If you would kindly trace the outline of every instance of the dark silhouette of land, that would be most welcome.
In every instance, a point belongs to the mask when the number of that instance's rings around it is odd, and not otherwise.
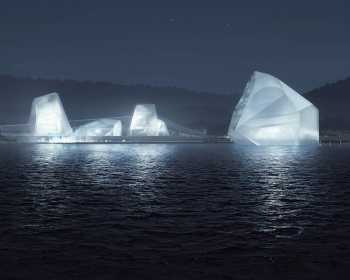
[[[69,119],[80,119],[130,115],[136,103],[152,103],[156,104],[159,116],[190,128],[207,129],[209,134],[218,135],[225,134],[234,108],[241,94],[223,95],[194,91],[173,87],[156,87],[141,85],[124,85],[105,82],[100,82],[65,80],[55,80],[24,78],[19,78],[0,74],[0,94],[1,98],[0,109],[0,124],[15,123],[24,123],[28,120],[32,99],[37,96],[53,92],[59,92]],[[307,92],[304,96],[317,106],[320,112],[320,130],[350,130],[350,112],[348,108],[350,99],[350,78]]]
[[[318,107],[320,114],[320,126],[322,130],[350,130],[350,112],[349,108],[350,100],[350,77],[344,80],[340,80],[336,82],[327,84],[319,88],[313,90],[303,95],[314,104]]]

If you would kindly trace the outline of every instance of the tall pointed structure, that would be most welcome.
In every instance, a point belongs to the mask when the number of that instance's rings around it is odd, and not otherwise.
[[[284,83],[271,75],[259,72],[255,72],[247,84],[243,94],[234,111],[231,120],[228,131],[228,135],[234,143],[242,144],[265,145],[288,145],[311,144],[318,144],[319,140],[319,117],[318,110],[315,106]]]
[[[72,129],[66,115],[61,101],[58,93],[51,93],[46,95],[38,97],[33,100],[32,105],[31,112],[29,120],[29,124],[32,130],[32,133],[37,136],[66,136],[72,134]]]
[[[130,136],[169,136],[169,132],[166,123],[158,118],[156,108],[154,104],[140,104],[136,106],[132,118],[130,126]]]

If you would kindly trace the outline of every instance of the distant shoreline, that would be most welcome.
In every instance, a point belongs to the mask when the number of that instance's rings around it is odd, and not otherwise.
[[[226,136],[218,136],[196,137],[166,137],[168,136],[146,137],[90,137],[87,139],[73,140],[73,141],[65,139],[51,139],[47,137],[41,137],[17,136],[13,137],[1,136],[0,140],[0,144],[10,143],[23,144],[187,144],[185,143],[192,144],[235,144]],[[326,133],[321,133],[320,137],[319,144],[350,144],[350,131],[329,131]]]
[[[326,143],[335,144],[350,143],[350,130],[323,130],[321,131],[320,132],[320,143],[321,143],[328,144]]]

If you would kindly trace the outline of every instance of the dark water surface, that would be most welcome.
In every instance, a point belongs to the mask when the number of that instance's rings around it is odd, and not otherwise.
[[[249,148],[225,144],[131,145],[0,145],[0,279],[321,279],[349,279],[350,264],[350,146],[289,147]]]

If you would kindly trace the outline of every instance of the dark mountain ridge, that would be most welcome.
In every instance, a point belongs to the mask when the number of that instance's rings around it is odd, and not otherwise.
[[[350,130],[350,111],[349,107],[350,101],[350,78],[349,78],[332,83],[329,83],[319,88],[313,90],[303,95],[314,104],[316,105],[319,110],[320,116],[320,128],[323,130]]]

